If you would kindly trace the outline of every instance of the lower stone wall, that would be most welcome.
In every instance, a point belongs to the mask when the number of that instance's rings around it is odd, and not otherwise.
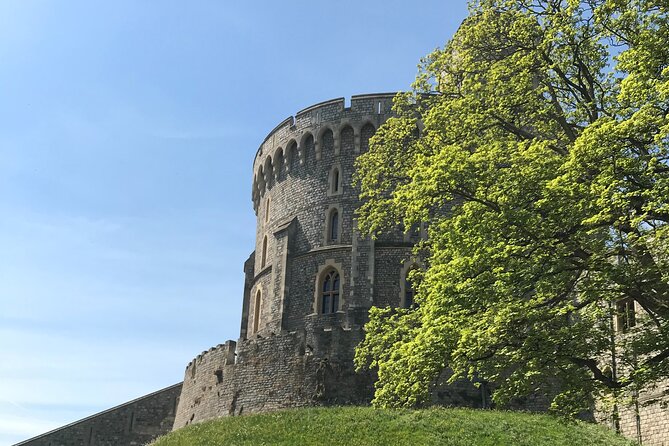
[[[14,446],[111,446],[144,445],[161,435],[170,432],[174,421],[174,417],[182,385],[181,383],[153,393],[81,420],[52,431],[17,444]]]
[[[284,332],[263,337],[259,336],[236,343],[231,341],[203,353],[188,365],[174,425],[174,429],[211,418],[275,410],[285,408],[337,404],[362,404],[370,402],[373,389],[371,375],[356,373],[353,368],[353,350],[360,340],[361,330],[346,330],[337,325],[342,322],[335,319],[340,315],[329,315],[333,320],[313,320],[308,331]]]
[[[640,394],[638,400],[638,406],[631,402],[618,408],[620,430],[623,435],[634,440],[640,440],[644,446],[669,446],[669,408],[666,394],[669,390],[669,381],[663,381],[655,390]],[[597,421],[614,428],[611,411],[597,411]]]

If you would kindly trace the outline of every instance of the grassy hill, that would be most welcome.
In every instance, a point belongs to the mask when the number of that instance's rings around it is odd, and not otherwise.
[[[252,415],[230,418],[223,418],[186,427],[156,440],[151,446],[248,446],[275,445],[296,446],[301,445],[330,446],[407,445],[416,446],[501,446],[505,445],[522,446],[628,446],[633,444],[601,426],[583,423],[566,423],[550,416],[515,412],[469,410],[465,409],[393,410],[384,410],[365,407],[342,407],[338,408],[317,408],[289,410],[259,415]]]

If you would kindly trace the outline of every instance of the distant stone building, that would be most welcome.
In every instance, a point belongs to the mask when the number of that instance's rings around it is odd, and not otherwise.
[[[374,240],[356,230],[355,213],[360,204],[358,193],[351,183],[357,157],[368,150],[370,136],[390,117],[393,94],[353,95],[348,107],[343,98],[316,104],[281,122],[262,142],[253,163],[252,200],[257,217],[255,250],[244,264],[245,278],[240,336],[201,353],[187,365],[183,383],[24,442],[20,446],[114,446],[142,444],[170,430],[216,417],[302,406],[369,403],[373,393],[373,376],[355,373],[353,366],[354,347],[363,339],[363,328],[370,306],[411,306],[414,292],[406,274],[419,263],[412,257],[412,246],[424,235],[419,227],[405,233],[399,228]],[[438,385],[432,395],[435,402],[486,408],[490,403],[486,388],[465,385]],[[646,412],[644,445],[668,445],[667,410],[658,407]],[[628,437],[636,437],[636,425],[626,411],[622,424]],[[523,408],[542,409],[546,402],[537,399],[525,401]]]

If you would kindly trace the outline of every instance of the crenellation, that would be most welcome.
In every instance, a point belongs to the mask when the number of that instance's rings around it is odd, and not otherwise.
[[[260,146],[256,154],[254,165],[255,176],[252,188],[252,199],[256,213],[261,200],[271,187],[272,178],[276,184],[287,179],[281,178],[278,172],[268,168],[279,152],[291,147],[294,141],[300,166],[310,165],[317,166],[308,161],[313,151],[313,162],[320,162],[322,158],[324,135],[328,139],[325,143],[335,156],[342,156],[342,147],[348,148],[354,155],[364,151],[366,140],[370,136],[368,125],[376,129],[391,113],[393,95],[384,93],[377,95],[360,95],[351,97],[351,107],[344,108],[344,98],[323,102],[300,111],[293,117],[286,119],[271,131]],[[289,163],[286,168],[287,173],[294,170]]]

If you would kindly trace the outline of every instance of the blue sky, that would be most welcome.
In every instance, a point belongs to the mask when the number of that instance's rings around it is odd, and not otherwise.
[[[253,156],[266,134],[284,118],[313,103],[342,96],[409,89],[420,58],[446,42],[466,14],[466,1],[244,1],[147,1],[4,0],[0,2],[0,445],[5,446],[182,380],[185,365],[201,351],[238,335],[243,282],[242,265],[254,247],[255,218],[251,204],[251,169]]]

